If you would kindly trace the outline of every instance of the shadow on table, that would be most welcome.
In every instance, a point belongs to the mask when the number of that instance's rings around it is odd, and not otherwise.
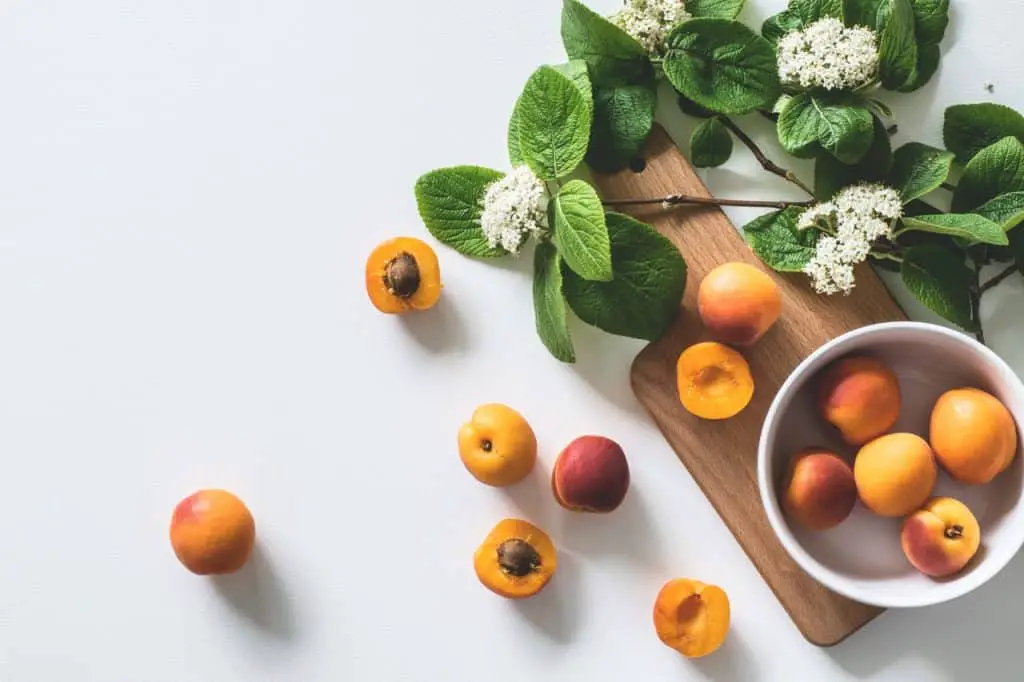
[[[757,679],[757,666],[752,654],[744,641],[737,631],[733,630],[728,635],[725,641],[719,649],[706,657],[690,659],[681,658],[681,665],[687,668],[688,673],[692,668],[698,669],[707,679],[719,682],[737,682]]]
[[[550,582],[542,592],[528,599],[512,602],[512,608],[535,629],[558,644],[567,644],[573,642],[582,614],[583,588],[582,577],[577,557],[571,553],[560,551],[558,557],[558,567]]]
[[[238,572],[230,575],[214,576],[212,581],[218,593],[233,611],[261,632],[285,642],[293,640],[297,634],[296,619],[284,584],[263,547],[257,544],[247,564]]]
[[[468,350],[470,344],[469,331],[453,302],[450,295],[443,295],[431,310],[421,313],[412,313],[400,316],[400,322],[411,337],[432,354],[456,353]]]

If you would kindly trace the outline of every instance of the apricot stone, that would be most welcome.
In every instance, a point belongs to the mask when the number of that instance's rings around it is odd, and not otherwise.
[[[925,506],[904,521],[901,532],[901,542],[903,550],[909,561],[920,571],[932,577],[943,577],[955,574],[962,570],[976,553],[980,545],[980,527],[975,517],[963,503],[948,497],[930,499]]]
[[[718,340],[737,346],[749,346],[755,343],[774,325],[781,313],[782,301],[778,286],[770,276],[758,268],[745,263],[733,262],[721,265],[710,272],[702,281],[698,291],[698,309],[704,325]]]
[[[790,476],[783,495],[783,506],[790,517],[805,527],[814,530],[827,530],[839,524],[849,516],[857,500],[858,494],[853,470],[847,463],[835,454],[824,449],[812,448],[798,453],[792,463]]]
[[[820,384],[819,405],[823,418],[838,429],[843,439],[850,445],[860,446],[890,430],[899,419],[901,404],[901,390],[896,376],[886,364],[877,358],[865,356],[852,356],[840,360],[832,365],[825,371]]]
[[[1013,418],[1005,406],[992,395],[974,388],[964,388],[949,391],[940,397],[931,414],[930,443],[940,463],[955,479],[968,484],[986,484],[1008,467],[1016,455],[1018,444],[1017,428]]]
[[[858,493],[861,500],[869,509],[882,516],[893,517],[905,516],[920,508],[931,495],[937,478],[937,467],[933,453],[927,442],[915,434],[905,433],[896,433],[880,437],[863,446],[855,458],[854,472]]]
[[[628,464],[623,450],[615,441],[599,436],[583,436],[571,442],[561,453],[557,459],[552,474],[552,486],[555,499],[568,510],[602,513],[612,512],[621,504],[629,488],[630,476]]]

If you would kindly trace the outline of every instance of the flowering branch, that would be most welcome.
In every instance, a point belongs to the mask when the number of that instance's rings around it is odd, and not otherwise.
[[[809,207],[812,202],[802,202],[759,200],[727,199],[679,194],[674,194],[659,198],[608,200],[603,202],[606,207],[634,206],[659,204],[666,207],[685,205],[702,205],[771,208],[782,210],[793,206],[804,207]]]
[[[769,159],[754,141],[731,119],[723,116],[720,120],[752,153],[763,169],[784,179],[796,185],[813,198],[815,194],[809,187],[797,178],[793,172],[781,167]]]

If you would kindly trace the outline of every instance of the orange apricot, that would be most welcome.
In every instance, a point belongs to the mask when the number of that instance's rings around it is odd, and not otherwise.
[[[547,585],[557,568],[557,552],[554,545],[546,533],[526,521],[509,518],[498,523],[474,554],[474,568],[479,581],[492,592],[509,599],[521,599],[535,595]]]
[[[789,516],[803,526],[813,530],[827,530],[839,524],[847,518],[855,505],[858,495],[854,473],[849,464],[834,453],[820,448],[809,448],[798,453],[791,464],[789,479],[782,496],[783,506]]]
[[[1018,444],[1017,427],[1008,409],[994,396],[975,388],[963,388],[949,391],[941,396],[932,411],[930,429],[930,442],[940,463],[955,479],[968,484],[986,484],[1008,467],[1016,455]]]
[[[753,265],[740,262],[730,262],[715,268],[701,282],[698,293],[698,311],[706,328],[719,340],[737,346],[750,346],[757,342],[775,323],[781,314],[782,300],[779,289],[772,277]]]
[[[917,509],[931,496],[937,477],[937,467],[933,453],[927,442],[915,434],[907,433],[895,433],[880,437],[863,446],[857,454],[854,464],[854,473],[859,497],[868,508],[881,516],[894,517],[905,516]]]
[[[249,509],[238,497],[224,490],[201,490],[183,499],[175,508],[170,527],[170,540],[176,556],[189,571],[201,575],[232,573],[240,569],[249,558],[255,545],[255,524]]]
[[[663,643],[687,657],[695,658],[707,655],[718,649],[724,641],[730,627],[730,604],[726,593],[719,587],[688,579],[674,579],[665,584],[657,596],[654,607],[654,624],[657,635]]]
[[[921,572],[933,577],[945,577],[956,573],[963,569],[976,553],[980,545],[980,526],[972,512],[963,503],[948,497],[930,499],[925,506],[904,521],[901,531],[901,545],[908,560]]]
[[[692,346],[683,351],[677,362],[677,376],[679,397],[684,408],[697,417],[712,420],[728,419],[742,411],[751,401],[754,390],[754,383],[748,363],[738,351],[717,342],[703,342]]]
[[[478,480],[485,484],[497,487],[512,485],[519,482],[529,474],[535,464],[537,455],[537,442],[534,432],[523,416],[509,407],[499,404],[488,404],[475,409],[471,419],[460,428],[458,436],[458,446],[461,459],[467,470]]]
[[[379,311],[390,314],[401,314],[411,311],[426,310],[434,306],[441,294],[440,268],[436,254],[428,244],[416,238],[400,237],[383,242],[374,249],[367,261],[365,272],[366,289],[372,303]]]
[[[829,367],[823,375],[819,389],[819,404],[822,416],[839,430],[841,437],[850,445],[860,446],[890,430],[896,423],[900,415],[901,403],[901,392],[897,378],[891,369],[879,359],[867,356],[852,356],[840,360]]]

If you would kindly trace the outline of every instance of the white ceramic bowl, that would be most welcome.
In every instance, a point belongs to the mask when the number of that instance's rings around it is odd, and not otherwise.
[[[875,516],[858,502],[850,517],[834,529],[821,532],[808,531],[788,520],[781,508],[777,493],[791,456],[806,446],[825,445],[852,460],[856,449],[842,443],[834,429],[819,417],[815,402],[817,375],[832,362],[851,353],[872,353],[889,363],[899,378],[903,399],[901,419],[893,430],[914,432],[927,438],[931,409],[938,397],[948,389],[972,385],[992,393],[1006,405],[1019,425],[1024,423],[1024,385],[1008,365],[989,349],[961,333],[927,323],[895,322],[861,328],[829,342],[803,361],[784,383],[769,410],[761,434],[758,457],[758,476],[762,501],[772,527],[789,554],[810,575],[834,591],[859,602],[885,607],[914,607],[940,603],[965,594],[995,576],[1024,545],[1024,465],[1020,450],[1011,467],[986,486],[968,486],[956,482],[942,472],[934,494],[952,496],[964,502],[976,516],[982,529],[982,545],[976,556],[960,574],[944,579],[932,579],[916,571],[901,552],[900,520]]]

